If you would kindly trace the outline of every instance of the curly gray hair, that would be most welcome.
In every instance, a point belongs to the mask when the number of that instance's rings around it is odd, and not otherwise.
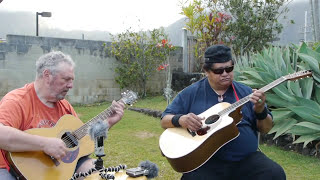
[[[36,78],[42,78],[42,74],[45,69],[48,69],[51,73],[51,74],[55,75],[58,70],[59,72],[58,65],[61,63],[66,63],[73,67],[73,68],[75,67],[75,63],[74,62],[70,56],[65,54],[60,51],[53,51],[51,52],[41,56],[36,62]]]

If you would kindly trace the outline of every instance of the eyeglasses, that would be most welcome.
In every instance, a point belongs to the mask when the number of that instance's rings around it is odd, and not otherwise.
[[[229,73],[232,72],[234,68],[234,66],[230,66],[230,67],[221,68],[215,69],[211,69],[211,71],[215,74],[223,74],[225,70],[228,74]]]

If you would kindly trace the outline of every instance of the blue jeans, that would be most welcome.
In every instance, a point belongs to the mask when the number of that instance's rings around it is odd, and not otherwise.
[[[8,169],[2,168],[0,168],[0,174],[1,180],[16,180],[16,178],[11,175],[7,170]]]

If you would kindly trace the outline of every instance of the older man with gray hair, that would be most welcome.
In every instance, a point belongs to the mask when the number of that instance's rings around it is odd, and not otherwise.
[[[4,96],[0,102],[0,148],[2,152],[0,155],[0,174],[1,180],[12,180],[17,178],[8,171],[10,169],[4,155],[6,151],[13,152],[42,151],[46,154],[58,160],[66,156],[67,150],[66,144],[59,138],[41,136],[28,134],[22,131],[34,128],[53,127],[64,114],[71,114],[77,118],[77,115],[70,103],[64,99],[68,92],[73,86],[73,82],[75,77],[74,72],[75,64],[71,57],[59,51],[51,52],[40,57],[36,63],[36,78],[34,82],[27,84],[23,87],[13,90]],[[115,111],[116,112],[107,119],[110,127],[116,123],[122,118],[124,111],[124,104],[114,101],[112,103]],[[84,156],[77,162],[76,172],[82,171],[86,171],[94,166],[91,158]]]

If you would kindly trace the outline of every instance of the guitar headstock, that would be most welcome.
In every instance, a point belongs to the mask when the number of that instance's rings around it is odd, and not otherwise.
[[[291,74],[284,76],[285,79],[290,80],[295,80],[300,79],[305,77],[309,77],[312,76],[312,71],[310,70],[304,70],[302,71],[301,71]]]
[[[134,104],[138,98],[137,94],[135,92],[128,90],[126,91],[122,93],[121,92],[122,97],[121,99],[123,103],[130,105]]]

